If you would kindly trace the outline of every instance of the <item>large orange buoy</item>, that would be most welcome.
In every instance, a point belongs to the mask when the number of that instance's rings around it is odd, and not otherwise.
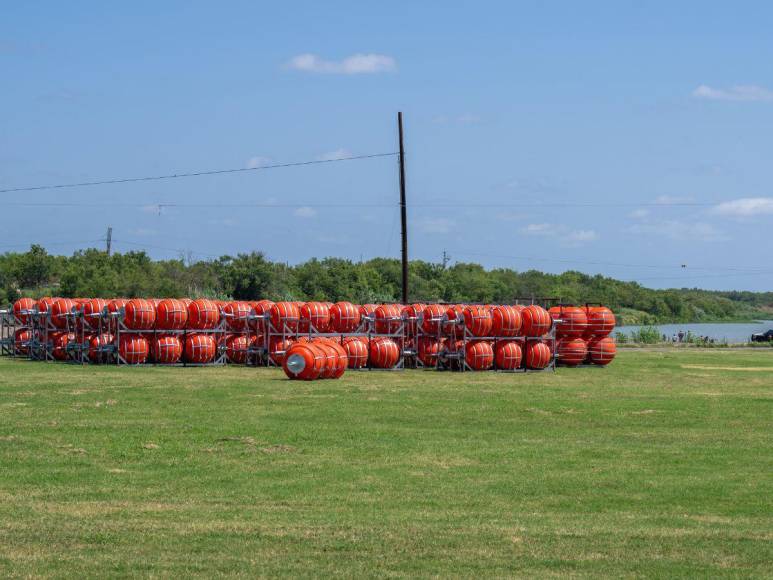
[[[53,304],[57,299],[50,297],[44,297],[37,300],[36,307],[38,312],[40,316],[39,321],[42,324],[46,324],[45,321],[51,311]]]
[[[215,339],[210,334],[193,334],[186,337],[184,350],[186,362],[196,364],[204,364],[212,362],[215,358],[217,347]]]
[[[367,304],[363,304],[359,306],[359,311],[362,318],[367,316],[371,317],[373,316],[378,305],[369,303]]]
[[[32,337],[31,331],[24,329],[17,329],[14,333],[14,352],[18,355],[29,355],[29,343]]]
[[[416,336],[420,318],[422,313],[425,308],[424,304],[417,303],[404,306],[401,310],[401,314],[405,320],[405,325],[406,333],[410,336]]]
[[[417,349],[417,357],[424,367],[433,367],[437,366],[438,360],[438,356],[442,347],[442,341],[432,336],[422,336],[418,338]]]
[[[588,354],[587,344],[582,338],[563,338],[557,342],[556,348],[558,357],[558,361],[562,364],[569,366],[576,366],[582,363],[586,358]]]
[[[465,349],[465,361],[470,368],[477,371],[490,369],[494,361],[494,354],[492,346],[490,342],[481,340],[467,342]]]
[[[290,379],[305,380],[314,380],[319,378],[325,369],[326,359],[326,355],[321,346],[311,342],[305,342],[303,343],[296,343],[289,347],[283,361],[282,366],[285,373]]]
[[[394,334],[399,333],[402,325],[401,308],[394,304],[382,304],[375,309],[374,314],[374,329],[377,334]]]
[[[463,314],[464,306],[457,304],[446,309],[443,322],[441,322],[441,328],[444,334],[458,338],[461,338],[464,334],[464,328],[463,323],[464,319]]]
[[[333,332],[346,333],[354,332],[360,325],[361,319],[361,315],[358,307],[349,302],[342,301],[334,304],[330,307],[330,327]]]
[[[600,338],[593,338],[588,344],[588,352],[590,360],[593,364],[604,366],[612,362],[616,355],[616,345],[614,339],[607,337]]]
[[[507,305],[496,305],[491,308],[492,324],[491,335],[498,337],[513,337],[518,336],[521,330],[522,322],[521,314],[520,310],[513,306]]]
[[[379,368],[392,368],[396,366],[399,361],[400,355],[400,351],[396,342],[390,338],[384,337],[380,337],[372,340],[370,346],[370,359],[372,366]]]
[[[465,307],[463,311],[463,318],[466,329],[474,336],[478,337],[491,336],[493,321],[491,309],[485,306],[477,305],[471,305]]]
[[[330,309],[326,304],[321,302],[312,301],[304,303],[300,308],[299,313],[300,318],[299,325],[299,331],[306,333],[310,332],[312,328],[317,332],[323,333],[328,332],[330,325]]]
[[[232,301],[227,303],[223,306],[222,311],[224,317],[228,328],[235,331],[240,331],[246,329],[249,316],[252,314],[252,306],[246,302],[240,301]]]
[[[177,335],[159,335],[150,339],[150,355],[153,361],[159,364],[173,364],[178,363],[182,355],[183,346]]]
[[[609,308],[602,306],[587,306],[585,309],[588,323],[586,335],[593,336],[600,338],[609,336],[614,329],[616,322],[615,316]]]
[[[226,356],[229,362],[236,364],[246,364],[248,357],[249,339],[246,335],[240,334],[227,335],[225,340]]]
[[[541,341],[527,341],[526,348],[526,366],[531,369],[543,369],[548,367],[552,357],[550,349],[547,344]]]
[[[51,321],[54,326],[61,329],[67,328],[70,321],[73,320],[73,311],[75,307],[75,303],[72,299],[66,298],[58,298],[51,306]]]
[[[156,320],[156,311],[152,302],[148,300],[135,298],[128,301],[124,307],[124,318],[123,322],[125,327],[132,330],[149,330],[153,328]]]
[[[69,344],[76,342],[76,337],[74,333],[69,332],[56,332],[50,334],[50,339],[52,343],[52,355],[56,360],[65,361],[68,357],[67,349]]]
[[[125,306],[128,300],[120,298],[109,301],[107,305],[108,315],[108,329],[114,332],[117,328],[117,321],[120,316],[120,312]]]
[[[292,346],[295,341],[289,338],[283,338],[280,336],[271,336],[269,339],[268,348],[268,352],[271,362],[278,366],[282,366],[285,356],[286,351]]]
[[[31,318],[30,315],[31,311],[36,307],[36,301],[27,297],[23,297],[14,302],[13,307],[13,312],[14,316],[19,323],[20,324],[25,325],[29,324]]]
[[[113,335],[109,333],[96,334],[89,339],[89,344],[88,357],[91,362],[107,362],[109,355],[113,352],[115,339]]]
[[[95,298],[86,301],[82,306],[83,320],[86,328],[97,330],[103,326],[107,327],[107,324],[103,325],[102,323],[105,310],[107,306],[107,301],[100,298]]]
[[[362,368],[367,364],[368,354],[368,342],[366,338],[353,336],[344,338],[342,346],[346,351],[348,359],[348,367],[354,369]]]
[[[265,333],[267,329],[267,321],[270,316],[270,311],[275,302],[263,299],[252,304],[254,314],[254,318],[251,322],[250,327],[254,329],[259,333]]]
[[[330,378],[339,378],[344,373],[348,363],[348,357],[345,349],[339,343],[329,338],[323,337],[313,338],[311,342],[319,347],[325,355],[325,362],[324,367],[319,377],[323,379]]]
[[[156,308],[156,315],[155,328],[161,330],[180,330],[185,328],[188,320],[188,307],[184,301],[176,299],[164,299],[160,300]]]
[[[521,366],[522,356],[522,350],[518,341],[512,340],[498,341],[495,346],[495,360],[497,369],[506,370],[515,370]]]
[[[188,307],[188,311],[187,328],[194,330],[205,330],[217,328],[221,316],[219,307],[214,301],[206,299],[197,299],[192,301]]]
[[[522,335],[529,337],[540,337],[549,332],[552,325],[552,319],[549,313],[543,307],[536,305],[528,305],[521,311],[522,323]]]
[[[144,336],[133,334],[121,334],[119,341],[119,354],[127,364],[141,364],[146,362],[149,351],[148,343]]]
[[[331,346],[337,353],[337,357],[335,361],[335,367],[330,378],[336,379],[342,377],[348,367],[348,353],[341,343],[331,340]]]
[[[559,338],[580,338],[586,333],[588,323],[586,314],[584,309],[574,306],[561,305],[552,307],[549,311],[550,315],[556,322],[556,336]]]
[[[440,324],[446,309],[442,305],[436,304],[429,304],[423,311],[421,317],[421,328],[424,333],[427,334],[437,335],[440,330]]]
[[[275,332],[283,333],[284,332],[293,333],[297,332],[299,323],[300,312],[298,306],[293,302],[276,302],[271,308],[270,313],[270,320]]]

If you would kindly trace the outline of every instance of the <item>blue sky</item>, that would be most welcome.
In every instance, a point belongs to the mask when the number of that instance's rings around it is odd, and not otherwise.
[[[773,95],[773,6],[765,2],[614,2],[305,2],[267,3],[247,2],[17,3],[5,5],[0,23],[0,188],[261,165],[396,151],[395,111],[405,112],[411,257],[438,262],[445,249],[454,260],[555,272],[572,269],[638,280],[647,286],[771,290]],[[1,195],[0,252],[37,241],[63,254],[100,238],[111,224],[119,251],[146,247],[154,257],[173,257],[181,250],[203,257],[254,250],[290,264],[316,256],[399,256],[397,166],[393,157],[294,168],[263,170],[230,175]],[[80,204],[74,208],[45,205],[62,202]],[[246,203],[278,207],[237,207]]]

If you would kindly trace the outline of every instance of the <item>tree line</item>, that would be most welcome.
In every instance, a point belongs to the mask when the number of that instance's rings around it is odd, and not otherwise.
[[[400,301],[401,264],[397,259],[378,258],[360,262],[336,258],[314,259],[295,265],[270,261],[260,251],[204,261],[187,261],[183,259],[154,260],[143,251],[108,254],[96,249],[79,250],[70,256],[51,255],[42,246],[34,245],[28,251],[0,254],[0,304],[10,303],[22,295],[38,297],[44,295],[71,297],[203,297],[245,300],[346,300],[359,303]],[[555,275],[532,270],[521,272],[506,268],[486,269],[475,263],[456,263],[450,266],[415,260],[409,266],[409,288],[412,301],[508,303],[531,298],[557,298],[566,303],[602,303],[612,308],[623,323],[636,324],[753,319],[768,315],[767,309],[773,304],[773,293],[721,292],[692,289],[656,290],[598,275],[588,275],[574,270]]]

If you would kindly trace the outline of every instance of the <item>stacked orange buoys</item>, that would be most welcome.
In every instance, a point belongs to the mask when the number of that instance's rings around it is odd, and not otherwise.
[[[343,301],[332,305],[329,310],[329,322],[331,330],[338,333],[350,333],[354,332],[360,327],[361,321],[361,313],[359,308],[349,302]]]
[[[355,369],[366,367],[369,352],[367,338],[355,336],[350,336],[343,339],[342,345],[346,351],[348,359],[348,367]]]
[[[35,300],[27,297],[22,297],[13,304],[12,310],[15,317],[18,320],[19,324],[26,325],[31,321],[31,313],[37,304]]]

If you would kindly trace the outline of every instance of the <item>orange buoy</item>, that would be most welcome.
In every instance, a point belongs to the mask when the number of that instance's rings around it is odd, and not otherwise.
[[[588,344],[588,352],[590,360],[593,364],[604,366],[612,362],[616,355],[616,344],[613,338],[606,337],[594,338]]]
[[[299,331],[306,333],[310,332],[312,328],[317,332],[322,333],[328,332],[330,325],[330,309],[326,304],[321,302],[311,301],[303,304],[299,310]]]
[[[283,338],[280,336],[271,336],[269,339],[268,348],[268,352],[271,362],[278,366],[282,366],[285,356],[286,351],[292,346],[295,341],[290,338]]]
[[[72,299],[66,298],[58,298],[51,306],[51,321],[54,326],[61,329],[67,328],[70,320],[72,319],[75,303]]]
[[[587,331],[588,322],[586,313],[584,309],[574,306],[567,306],[563,305],[551,307],[549,311],[550,315],[556,322],[556,336],[559,338],[581,338]]]
[[[216,328],[219,324],[221,315],[219,307],[214,301],[206,299],[196,299],[191,302],[188,308],[187,328],[194,330],[207,330]]]
[[[159,301],[156,307],[156,315],[155,328],[159,330],[180,330],[185,328],[188,320],[188,307],[182,300],[174,299],[164,299]]]
[[[495,360],[497,369],[506,370],[515,370],[521,366],[522,356],[522,350],[518,341],[512,340],[506,340],[495,343]]]
[[[374,329],[377,334],[394,334],[399,333],[402,325],[401,308],[394,304],[382,304],[376,308],[373,314],[374,318]]]
[[[521,314],[520,310],[513,306],[507,305],[496,305],[491,308],[492,324],[491,335],[498,337],[513,337],[518,336],[521,330],[522,322]]]
[[[148,300],[135,298],[128,301],[124,307],[124,318],[123,322],[125,327],[131,330],[149,330],[153,328],[156,320],[156,310],[152,302]]]
[[[549,347],[543,341],[527,341],[526,348],[526,366],[531,369],[543,369],[549,366],[552,356]]]
[[[159,335],[149,340],[149,354],[151,359],[158,364],[174,364],[179,362],[182,355],[183,347],[179,337],[175,335]]]
[[[342,346],[330,338],[322,337],[314,338],[311,342],[320,348],[325,356],[325,362],[319,378],[323,379],[332,378],[336,378],[344,373],[341,369],[345,370],[348,360],[346,353]]]
[[[300,313],[299,307],[293,302],[284,301],[275,303],[270,310],[270,319],[275,331],[279,333],[296,333],[298,330]]]
[[[114,347],[115,336],[109,333],[96,334],[89,339],[89,344],[88,357],[91,362],[105,362]]]
[[[521,313],[522,321],[522,335],[529,337],[540,337],[549,332],[552,325],[552,319],[549,313],[543,307],[536,305],[529,305],[524,308]]]
[[[424,304],[417,303],[404,306],[401,310],[401,314],[405,320],[405,325],[406,333],[411,336],[415,336],[417,333],[420,318],[422,313],[425,308]]]
[[[582,363],[586,358],[588,354],[588,350],[586,342],[580,338],[563,338],[557,342],[556,348],[559,362],[564,365],[571,366],[576,366]]]
[[[378,305],[369,303],[367,304],[363,304],[359,306],[359,311],[362,317],[370,316],[371,317],[373,316]]]
[[[270,316],[270,311],[275,302],[264,299],[253,303],[254,318],[251,322],[250,326],[255,329],[257,333],[265,333],[267,329],[267,321]]]
[[[51,333],[52,351],[53,356],[56,360],[65,361],[68,357],[67,349],[69,344],[76,342],[76,337],[74,333],[68,332],[57,332]]]
[[[13,307],[13,314],[19,324],[24,325],[29,324],[31,318],[30,314],[37,304],[35,300],[27,297],[23,297],[14,302]]]
[[[441,323],[441,329],[444,334],[458,338],[461,338],[464,334],[464,328],[463,323],[464,319],[463,314],[464,306],[458,304],[447,308]]]
[[[431,336],[422,336],[418,338],[417,349],[417,357],[424,367],[436,367],[438,362],[438,357],[442,347],[442,340],[439,340]]]
[[[372,366],[379,368],[392,368],[396,366],[399,361],[400,355],[400,351],[395,341],[390,338],[384,337],[379,337],[372,340],[370,346],[370,359]]]
[[[111,331],[115,331],[117,328],[117,320],[120,316],[121,310],[125,308],[127,301],[126,299],[118,298],[109,301],[107,305],[108,313],[108,327]]]
[[[326,359],[326,355],[320,345],[309,342],[304,343],[296,343],[289,347],[283,361],[282,366],[285,373],[290,379],[301,380],[314,380],[319,378],[325,369]]]
[[[426,334],[437,335],[440,330],[440,325],[446,309],[442,306],[438,304],[430,304],[423,310],[420,323],[422,331]]]
[[[366,338],[352,336],[344,338],[342,346],[346,351],[348,359],[348,367],[354,369],[362,368],[367,364],[368,354],[368,342]]]
[[[31,331],[24,329],[17,329],[14,333],[14,352],[18,355],[29,355],[29,342],[32,337]]]
[[[36,304],[37,311],[41,317],[39,320],[42,325],[45,319],[49,316],[54,302],[57,300],[51,297],[43,297],[38,300]]]
[[[232,334],[226,336],[225,343],[227,360],[234,364],[246,364],[248,357],[248,350],[250,341],[246,335],[240,334]]]
[[[361,321],[361,316],[359,308],[349,302],[341,301],[334,304],[330,307],[330,327],[333,332],[344,333],[348,333],[353,332],[359,328]]]
[[[481,340],[467,342],[465,349],[465,361],[470,368],[477,371],[486,370],[490,369],[493,365],[494,359],[494,354],[492,346],[490,342]]]
[[[588,323],[586,335],[602,338],[610,335],[616,324],[616,320],[614,314],[609,308],[602,306],[589,306],[585,308]]]
[[[195,334],[186,336],[184,349],[186,362],[194,364],[204,364],[212,362],[215,358],[217,347],[215,339],[210,334]]]
[[[104,314],[107,307],[107,301],[100,298],[95,298],[86,301],[82,306],[83,320],[86,328],[97,330],[101,328]]]
[[[247,302],[239,301],[227,302],[222,308],[222,312],[225,319],[226,325],[230,330],[239,331],[246,329],[249,316],[252,314],[252,308]]]
[[[121,334],[119,341],[119,354],[127,364],[141,364],[146,362],[149,352],[149,346],[147,341],[144,336],[133,334]]]
[[[493,319],[491,309],[485,306],[477,305],[472,305],[464,307],[463,314],[464,324],[466,328],[473,336],[480,337],[490,336],[492,331]]]

